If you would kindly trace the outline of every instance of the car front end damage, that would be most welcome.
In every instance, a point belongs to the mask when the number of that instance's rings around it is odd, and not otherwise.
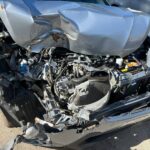
[[[113,6],[108,6],[97,2],[90,3],[84,2],[53,1],[27,0],[6,0],[1,2],[0,11],[1,20],[0,25],[0,101],[0,108],[13,126],[19,126],[24,128],[23,134],[19,136],[8,145],[6,149],[10,149],[17,143],[22,141],[41,146],[48,147],[63,147],[85,139],[94,135],[101,134],[127,126],[149,118],[150,116],[150,67],[150,39],[148,35],[150,30],[150,18],[147,13],[137,10]]]

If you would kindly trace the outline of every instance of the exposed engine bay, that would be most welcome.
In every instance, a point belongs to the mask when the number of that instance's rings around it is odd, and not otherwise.
[[[55,11],[55,15],[50,12],[44,12],[43,16],[33,17],[34,11],[23,15],[29,15],[32,19],[27,22],[28,26],[23,22],[24,25],[20,24],[20,28],[14,28],[16,24],[11,19],[17,15],[11,12],[9,8],[15,8],[19,11],[22,7],[22,14],[27,8],[26,2],[16,0],[14,4],[8,1],[5,6],[6,13],[2,14],[0,25],[0,97],[0,105],[2,110],[14,126],[25,126],[30,123],[40,124],[46,133],[62,133],[65,131],[77,130],[75,134],[80,133],[91,128],[96,128],[105,117],[112,116],[119,116],[130,113],[134,113],[142,109],[147,109],[144,111],[149,111],[150,95],[150,39],[148,36],[150,29],[150,18],[146,13],[126,9],[106,6],[101,6],[76,3],[62,2],[60,3],[62,7],[56,12],[56,2],[53,2]],[[35,30],[41,30],[35,33],[33,37],[27,40],[27,34],[33,26]],[[54,25],[47,28],[47,20],[54,18]],[[84,25],[92,18],[94,22],[86,28]],[[21,35],[20,31],[26,26],[26,35]],[[59,30],[54,30],[55,22],[59,23]],[[35,8],[40,10],[40,2],[35,3]],[[83,13],[80,20],[77,16],[78,11]],[[112,19],[111,25],[104,16]],[[94,18],[102,16],[102,18],[98,21]],[[49,15],[49,19],[44,20],[47,15]],[[43,7],[50,2],[48,0]],[[123,30],[118,28],[121,25]],[[99,24],[102,27],[98,28]],[[48,29],[51,32],[47,33]],[[88,13],[92,15],[87,16]],[[110,28],[113,24],[112,30]],[[7,20],[5,17],[8,15]]]
[[[75,53],[63,48],[58,48],[52,47],[47,49],[43,49],[40,53],[31,53],[25,50],[20,47],[16,46],[16,50],[12,50],[12,51],[1,55],[3,64],[5,62],[11,70],[8,72],[1,73],[1,84],[4,89],[4,95],[10,104],[10,105],[21,122],[25,124],[30,121],[33,122],[35,117],[40,117],[49,123],[54,127],[63,129],[67,126],[76,126],[84,124],[86,122],[90,121],[90,115],[94,112],[98,111],[110,103],[112,103],[120,100],[139,95],[145,92],[149,89],[149,80],[150,74],[148,64],[149,66],[149,58],[145,55],[149,53],[148,47],[149,45],[149,37],[139,50],[124,58],[108,56],[92,56]],[[7,52],[7,48],[3,51]],[[115,95],[115,101],[113,100]]]

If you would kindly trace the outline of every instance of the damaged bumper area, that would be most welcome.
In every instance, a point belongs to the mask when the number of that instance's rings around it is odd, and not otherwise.
[[[150,118],[150,39],[148,35],[150,28],[150,18],[148,14],[135,10],[117,7],[109,6],[95,2],[90,3],[58,1],[22,0],[6,0],[0,2],[0,50],[0,105],[1,109],[9,121],[15,126],[23,127],[23,134],[18,136],[7,145],[4,149],[12,149],[18,142],[25,142],[40,146],[49,147],[64,147],[83,140],[94,135],[101,134]]]
[[[93,121],[92,123],[87,126],[85,126],[84,131],[80,128],[79,130],[73,129],[74,128],[66,129],[62,132],[55,131],[57,130],[51,127],[50,129],[50,124],[49,123],[39,119],[40,118],[36,118],[36,125],[28,124],[22,135],[18,135],[15,139],[11,139],[5,146],[2,150],[9,150],[15,147],[15,145],[21,142],[32,144],[36,146],[40,146],[50,148],[54,148],[71,147],[77,144],[77,143],[81,143],[88,138],[106,133],[114,130],[119,129],[122,127],[131,125],[136,123],[150,118],[150,108],[143,108],[132,112],[124,113],[120,115],[106,117],[103,117],[100,122]],[[112,111],[109,108],[114,109],[114,106],[112,105],[99,113],[99,117],[102,117],[102,115],[106,116],[110,113],[111,115]],[[150,94],[148,94],[149,96],[146,98],[148,102],[149,101],[150,95]],[[127,101],[127,105],[131,105],[129,103],[131,102],[130,99],[128,103]],[[120,106],[118,104],[116,102],[116,106]],[[142,102],[141,99],[134,99],[139,100]],[[147,96],[146,95],[142,95],[145,96]],[[67,139],[67,140],[64,139],[68,138]],[[122,108],[124,107],[119,107]]]

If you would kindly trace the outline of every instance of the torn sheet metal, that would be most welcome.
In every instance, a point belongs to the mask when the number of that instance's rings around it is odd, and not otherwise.
[[[98,4],[78,3],[73,2],[55,1],[45,1],[29,0],[31,1],[17,0],[12,1],[10,0],[6,0],[1,2],[1,11],[0,15],[5,25],[15,42],[21,46],[26,48],[31,48],[33,51],[38,52],[43,48],[52,46],[69,48],[71,50],[75,52],[86,54],[99,55],[114,55],[125,56],[136,50],[142,43],[146,37],[148,33],[150,20],[148,16],[142,12],[130,11],[126,9],[117,8]],[[53,37],[56,33],[61,36]]]

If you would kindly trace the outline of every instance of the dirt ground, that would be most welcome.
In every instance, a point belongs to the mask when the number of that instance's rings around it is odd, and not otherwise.
[[[150,150],[150,121],[145,121],[145,122],[135,125],[131,127],[126,128],[114,133],[96,137],[94,137],[85,141],[85,142],[79,145],[78,145],[74,148],[70,148],[70,150],[72,149],[83,150]],[[21,131],[19,128],[9,128],[5,127],[3,122],[1,120],[1,112],[0,114],[0,147],[1,147],[6,143],[10,140],[9,139],[14,137],[18,134],[22,132]],[[37,147],[27,144],[18,144],[15,148],[15,150],[47,150],[47,149],[39,147]],[[67,148],[64,149],[67,150]]]

